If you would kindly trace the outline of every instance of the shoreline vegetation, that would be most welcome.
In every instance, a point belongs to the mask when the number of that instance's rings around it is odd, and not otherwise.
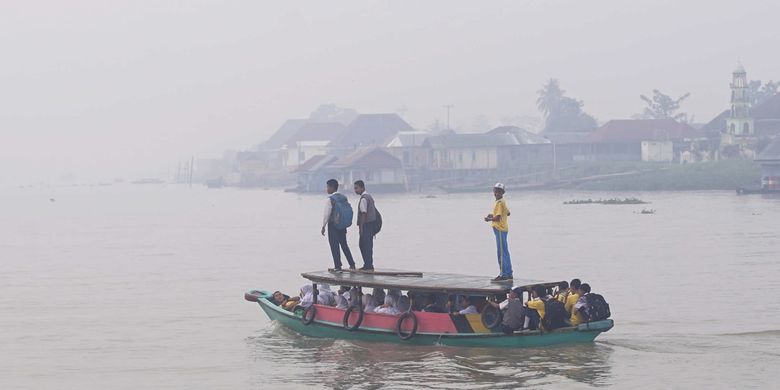
[[[648,204],[650,203],[637,198],[611,198],[607,199],[585,199],[566,201],[562,204],[569,205],[592,204],[615,205],[625,205]]]
[[[510,191],[547,190],[572,189],[590,191],[685,191],[724,190],[733,191],[739,188],[756,188],[760,186],[760,169],[758,164],[745,160],[723,160],[685,164],[673,164],[636,161],[632,162],[588,162],[566,167],[560,167],[557,172],[547,171],[513,177],[504,178]],[[438,187],[448,192],[469,192],[482,191],[492,183],[482,180]]]
[[[663,166],[647,163],[626,164],[604,165],[601,169],[606,173],[623,165],[623,171],[637,170],[638,174],[611,177],[606,179],[586,182],[577,184],[574,188],[585,190],[618,191],[687,191],[710,190],[734,190],[740,187],[758,187],[760,183],[760,167],[751,161],[741,160],[722,160],[720,161],[686,164],[682,165],[676,164]]]

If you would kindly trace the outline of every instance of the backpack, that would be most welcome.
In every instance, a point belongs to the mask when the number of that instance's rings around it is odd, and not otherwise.
[[[353,214],[353,210],[346,197],[341,194],[334,194],[330,196],[333,207],[332,208],[331,221],[336,229],[340,230],[344,230],[352,225]]]
[[[375,207],[376,213],[375,229],[374,234],[378,234],[381,230],[383,221],[380,213]]]
[[[542,318],[542,325],[547,331],[567,326],[566,320],[569,316],[565,308],[564,304],[556,299],[549,299],[544,302],[545,312],[544,318]]]
[[[374,235],[378,234],[381,230],[383,222],[381,213],[379,212],[374,203],[374,208],[376,215],[376,220],[374,221],[374,225],[375,229],[373,233],[374,233]],[[361,196],[361,200],[365,198]]]
[[[609,318],[611,315],[609,305],[601,295],[592,293],[585,295],[588,308],[588,322],[596,321],[600,321]]]

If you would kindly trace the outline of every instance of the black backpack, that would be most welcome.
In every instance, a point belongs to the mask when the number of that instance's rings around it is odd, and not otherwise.
[[[591,293],[585,295],[588,308],[588,322],[605,320],[611,316],[609,305],[605,300],[602,295]]]
[[[566,320],[569,316],[565,308],[564,303],[552,298],[544,302],[545,312],[544,318],[542,320],[543,327],[548,331],[567,326]]]
[[[375,229],[374,234],[376,234],[380,232],[382,227],[382,223],[383,223],[382,217],[379,211],[375,208],[376,214]]]

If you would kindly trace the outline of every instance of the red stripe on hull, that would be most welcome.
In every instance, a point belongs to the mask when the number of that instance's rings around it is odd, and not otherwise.
[[[458,333],[449,314],[443,313],[418,312],[414,312],[418,320],[418,327],[417,331],[421,333]],[[364,313],[364,317],[361,327],[384,329],[395,332],[397,320],[400,315],[393,315],[377,313]],[[342,324],[345,310],[329,306],[318,305],[315,321],[323,321]],[[357,314],[352,314],[351,319],[357,319]],[[355,323],[352,320],[350,324]]]

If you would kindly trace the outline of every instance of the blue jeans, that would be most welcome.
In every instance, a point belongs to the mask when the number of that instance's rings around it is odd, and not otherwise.
[[[504,277],[509,277],[513,276],[510,254],[508,249],[507,238],[508,232],[499,231],[497,228],[493,228],[496,240],[498,262],[500,270],[500,275]]]

